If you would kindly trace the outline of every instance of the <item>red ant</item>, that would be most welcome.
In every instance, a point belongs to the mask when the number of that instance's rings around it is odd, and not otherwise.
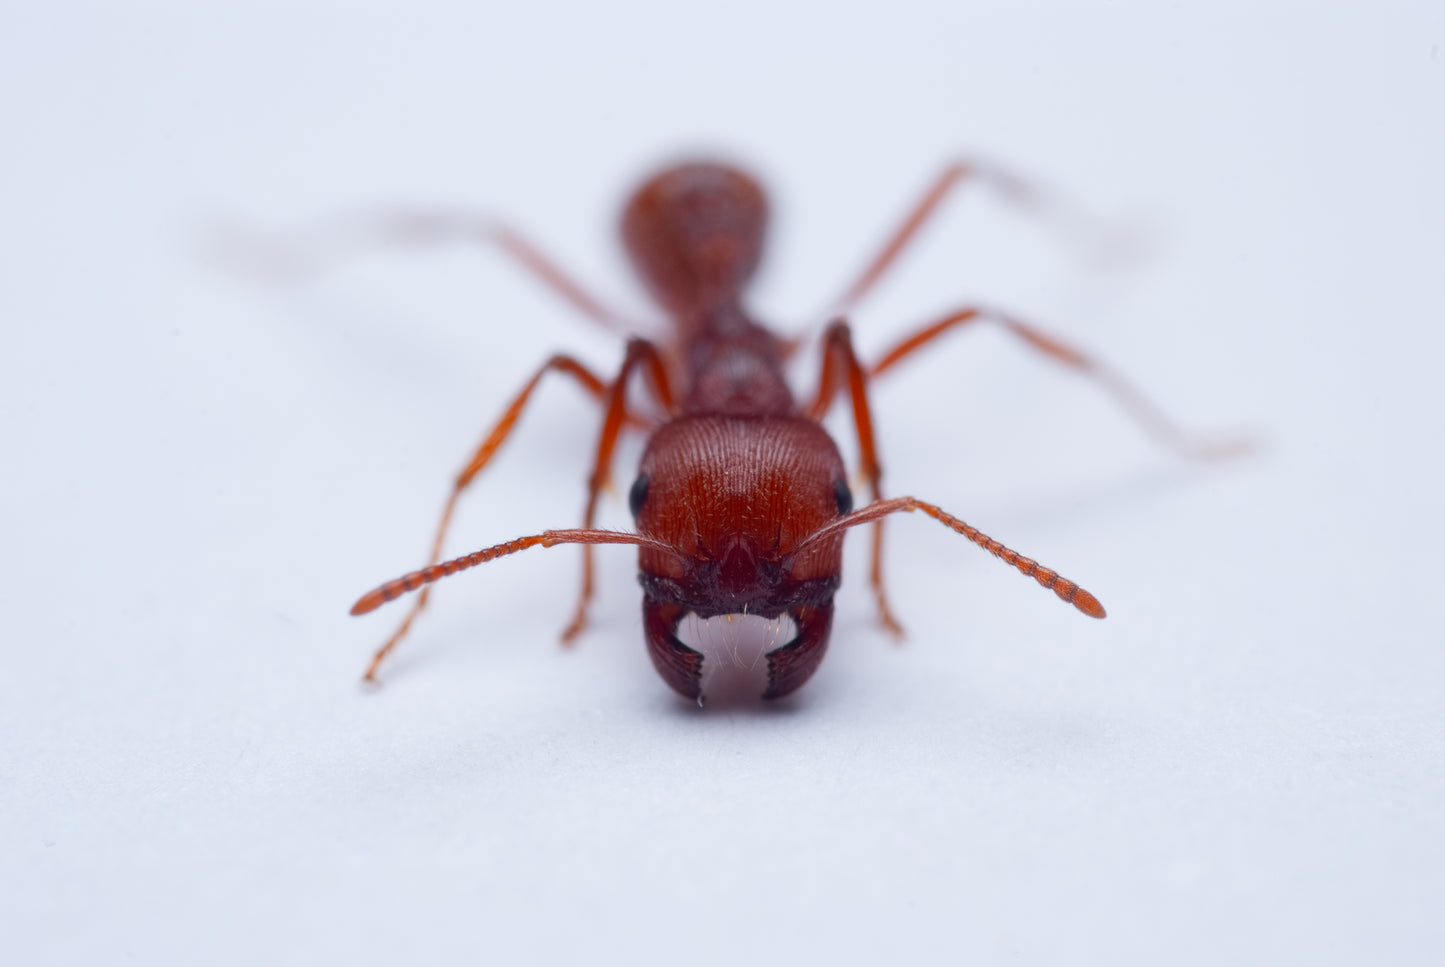
[[[553,355],[531,376],[457,477],[437,529],[428,566],[382,585],[358,599],[350,613],[363,615],[411,590],[423,589],[397,630],[376,653],[364,676],[369,682],[425,605],[431,583],[461,570],[536,546],[584,545],[581,597],[562,639],[569,642],[583,629],[593,588],[592,544],[637,544],[646,642],[658,673],[681,695],[701,701],[703,654],[679,640],[679,623],[690,613],[702,618],[745,614],[792,621],[793,637],[767,653],[766,699],[793,693],[815,672],[827,648],[845,530],[874,523],[871,580],[883,625],[896,634],[901,631],[888,606],[881,572],[882,518],[898,511],[921,511],[997,556],[1091,618],[1104,618],[1105,610],[1093,594],[933,505],[913,497],[885,499],[868,395],[869,382],[946,333],[976,322],[992,321],[1050,358],[1094,378],[1163,441],[1186,451],[1202,451],[1130,387],[1083,353],[1011,316],[979,307],[962,308],[907,336],[871,366],[859,362],[844,315],[872,288],[953,188],[970,177],[986,181],[1020,202],[1039,200],[1023,183],[988,166],[957,163],[941,175],[842,299],[822,338],[823,354],[818,390],[801,406],[784,379],[784,365],[796,345],[756,323],[744,307],[744,294],[760,260],[768,217],[767,198],[754,178],[732,167],[698,162],[666,169],[643,183],[624,208],[620,232],[634,266],[673,324],[672,340],[663,343],[630,337],[616,378],[605,381],[571,356]],[[525,536],[441,563],[443,544],[457,501],[506,440],[542,376],[554,370],[575,378],[605,409],[588,485],[583,527]],[[594,320],[618,329],[624,324],[515,233],[462,217],[411,215],[384,222],[384,234],[411,239],[480,234],[516,259]],[[611,472],[614,450],[624,428],[646,428],[650,433],[629,498],[636,534],[593,528],[597,499]],[[820,421],[844,387],[850,395],[869,505],[854,510],[843,459]],[[661,414],[655,419],[628,406],[627,388],[640,372]]]

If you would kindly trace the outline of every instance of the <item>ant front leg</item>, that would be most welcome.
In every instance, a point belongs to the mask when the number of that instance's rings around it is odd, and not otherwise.
[[[976,322],[993,322],[1018,338],[1027,346],[1057,363],[1070,367],[1091,380],[1114,398],[1133,419],[1162,446],[1190,459],[1215,459],[1239,455],[1251,448],[1250,442],[1244,438],[1210,439],[1182,428],[1128,381],[1092,357],[1034,326],[1007,314],[980,307],[970,307],[955,312],[921,328],[898,343],[867,371],[869,378],[879,376],[946,333]]]
[[[840,319],[830,324],[824,335],[822,367],[817,396],[807,411],[811,419],[821,420],[828,410],[842,382],[846,380],[852,401],[855,426],[859,443],[861,472],[870,489],[872,502],[882,500],[881,485],[882,470],[878,458],[868,395],[869,373],[859,361],[852,343],[850,330],[846,322]],[[882,574],[883,521],[881,517],[874,521],[870,583],[874,590],[882,624],[894,637],[901,637],[903,629],[894,617],[887,601]]]
[[[610,400],[609,386],[571,356],[557,355],[546,361],[528,381],[509,405],[456,478],[437,527],[427,565],[435,565],[441,560],[445,540],[455,508],[462,494],[489,462],[510,434],[535,389],[544,375],[553,370],[573,376],[594,399],[599,401]],[[364,676],[366,681],[375,682],[377,671],[382,662],[408,632],[416,618],[426,605],[431,588],[427,587],[420,592],[395,632],[375,654]],[[630,418],[641,423],[635,416]]]
[[[626,354],[617,376],[606,391],[607,407],[589,482],[583,528],[593,529],[598,495],[609,480],[613,454],[622,428],[629,417],[626,405],[627,388],[633,373],[645,364],[651,390],[665,414],[671,414],[674,406],[665,360],[655,345],[643,339],[635,338],[628,341]],[[562,634],[563,643],[570,643],[585,627],[587,610],[594,588],[592,545],[583,543],[583,580],[579,600],[572,620]]]

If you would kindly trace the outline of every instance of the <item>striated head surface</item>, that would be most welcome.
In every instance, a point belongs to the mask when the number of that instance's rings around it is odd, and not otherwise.
[[[644,598],[644,620],[650,652],[660,672],[673,688],[689,697],[700,697],[701,654],[678,639],[678,625],[688,616],[753,615],[772,620],[786,614],[796,628],[796,637],[767,653],[769,672],[766,695],[773,698],[798,688],[816,668],[826,647],[833,595],[840,581],[842,534],[798,548],[820,528],[851,509],[842,460],[834,443],[817,423],[797,417],[731,417],[708,415],[682,418],[660,428],[647,446],[631,496],[638,532],[676,548],[676,555],[644,547],[639,559]]]

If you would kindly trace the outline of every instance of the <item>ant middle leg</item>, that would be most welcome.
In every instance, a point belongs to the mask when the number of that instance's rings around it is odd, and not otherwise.
[[[1021,340],[1027,347],[1085,376],[1106,392],[1160,445],[1189,459],[1216,459],[1235,456],[1248,451],[1253,444],[1243,437],[1211,438],[1183,428],[1125,378],[1089,355],[1048,333],[1011,315],[982,307],[969,307],[955,312],[921,328],[898,342],[866,371],[869,378],[878,377],[948,332],[979,322],[992,322]]]

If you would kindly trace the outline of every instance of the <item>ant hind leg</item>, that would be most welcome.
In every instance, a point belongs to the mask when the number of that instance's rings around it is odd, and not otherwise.
[[[233,229],[218,232],[211,242],[216,256],[231,268],[277,282],[309,278],[342,261],[377,249],[412,248],[461,242],[494,247],[597,325],[624,336],[636,330],[636,325],[592,295],[519,231],[479,214],[438,208],[398,208],[346,213],[327,218],[278,243],[253,237]]]

